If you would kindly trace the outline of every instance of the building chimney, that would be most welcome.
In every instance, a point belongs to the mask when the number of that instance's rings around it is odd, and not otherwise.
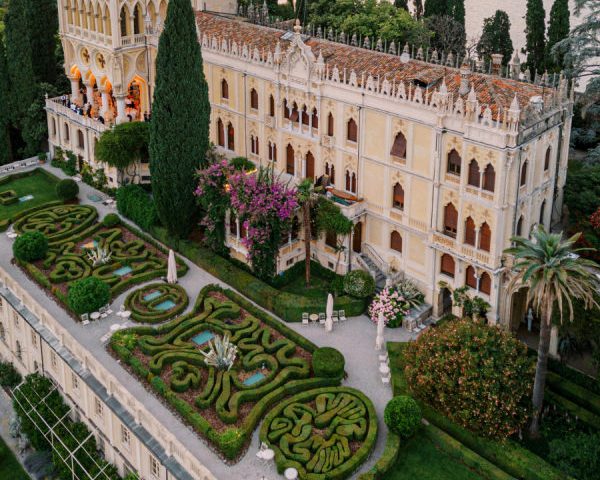
[[[461,96],[469,94],[470,89],[470,76],[472,72],[469,62],[467,58],[465,58],[462,65],[460,69],[461,81],[459,92]]]
[[[491,71],[492,75],[501,75],[502,69],[502,63],[503,55],[498,53],[496,53],[491,55],[492,61],[492,67]]]

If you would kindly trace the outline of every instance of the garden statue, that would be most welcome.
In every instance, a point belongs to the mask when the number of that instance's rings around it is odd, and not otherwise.
[[[237,353],[237,346],[231,343],[227,334],[223,337],[217,336],[213,340],[209,342],[209,348],[208,352],[200,351],[200,352],[205,358],[205,362],[208,366],[212,366],[219,370],[225,370],[229,371],[235,361]]]
[[[528,311],[527,318],[527,326],[528,332],[531,332],[532,330],[533,318],[533,312],[531,306]]]
[[[107,264],[111,261],[111,254],[108,250],[108,248],[103,248],[97,245],[94,249],[88,252],[88,258],[92,263],[94,267]]]

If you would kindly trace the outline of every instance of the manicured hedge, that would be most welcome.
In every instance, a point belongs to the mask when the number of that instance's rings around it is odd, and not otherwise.
[[[574,402],[552,391],[546,391],[545,398],[546,400],[559,406],[589,426],[598,431],[600,431],[600,417],[598,416]]]
[[[593,393],[589,390],[553,372],[549,371],[547,375],[547,385],[551,390],[588,410],[595,415],[600,415],[600,395]]]
[[[344,373],[345,361],[343,354],[334,348],[330,347],[321,347],[314,351],[312,361],[312,365],[315,375],[328,378],[335,378],[339,379],[343,378]]]
[[[133,184],[120,187],[117,191],[116,197],[117,201],[117,207],[120,214],[128,218],[147,231],[154,225],[158,223],[158,217],[154,203],[144,189],[138,185]]]
[[[484,438],[476,435],[451,421],[447,418],[424,403],[419,401],[424,418],[482,457],[514,477],[524,480],[564,480],[569,478],[539,457],[512,440],[508,439],[502,442]],[[403,372],[403,364],[402,353],[408,344],[388,342],[393,387],[395,395],[410,394]]]
[[[60,181],[56,184],[55,189],[57,196],[64,201],[69,201],[75,199],[79,193],[79,187],[77,183],[72,179],[68,178]]]
[[[0,233],[6,230],[10,224],[16,221],[21,218],[41,209],[53,206],[61,205],[64,203],[61,201],[51,201],[38,206],[27,209],[16,213],[11,217],[7,219],[0,221]]]
[[[417,431],[421,425],[421,421],[422,413],[418,404],[412,397],[405,395],[399,395],[392,398],[385,407],[384,414],[384,420],[390,431],[406,439],[412,437]]]
[[[385,475],[395,464],[399,454],[401,445],[401,441],[400,436],[392,432],[388,432],[384,452],[372,468],[366,473],[361,474],[358,478],[361,480],[381,480]]]
[[[107,227],[108,228],[112,228],[121,224],[121,219],[117,214],[113,213],[109,213],[103,218],[102,222],[103,226]]]
[[[43,233],[36,231],[26,232],[15,239],[12,250],[14,257],[20,261],[31,262],[39,260],[44,258],[48,251],[48,240]]]
[[[185,310],[189,303],[189,299],[185,290],[180,285],[172,285],[160,283],[148,285],[133,291],[127,296],[124,303],[126,308],[131,312],[131,318],[136,321],[144,323],[159,323],[163,321],[176,316]],[[152,306],[167,300],[171,300],[176,305],[170,309],[165,311],[155,310]],[[161,296],[149,301],[144,300],[144,296],[153,291],[161,292]]]

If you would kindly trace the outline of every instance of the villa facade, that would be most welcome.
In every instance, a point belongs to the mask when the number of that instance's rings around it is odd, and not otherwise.
[[[256,25],[232,17],[199,11],[235,12],[235,2],[196,2],[198,32],[212,107],[211,140],[228,157],[245,156],[258,165],[269,166],[293,183],[308,177],[327,186],[327,193],[355,223],[354,233],[346,239],[325,238],[314,241],[314,260],[343,272],[361,267],[380,279],[404,276],[417,282],[438,318],[451,307],[451,291],[464,285],[491,304],[489,321],[508,324],[523,317],[522,298],[509,299],[504,290],[507,261],[502,254],[513,235],[526,235],[535,224],[553,225],[560,220],[572,113],[572,94],[563,80],[550,87],[518,81],[518,58],[510,67],[514,79],[480,73],[467,63],[456,69],[456,62],[429,55],[427,63],[421,50],[414,55],[383,52],[380,44],[373,50],[304,35],[299,25],[292,33]],[[150,113],[157,43],[166,11],[166,1],[83,2],[59,0],[61,33],[65,54],[65,69],[72,81],[72,98],[94,104],[91,118],[79,115],[53,98],[47,101],[50,145],[72,151],[93,168],[103,168],[94,158],[95,141],[114,122],[142,120]],[[300,240],[291,237],[278,258],[280,271],[303,259],[304,251]],[[245,259],[245,251],[239,240],[244,233],[234,219],[228,217],[227,240],[233,255]],[[142,164],[128,174],[130,182],[149,182],[148,165]],[[116,183],[116,172],[107,171],[112,186]]]

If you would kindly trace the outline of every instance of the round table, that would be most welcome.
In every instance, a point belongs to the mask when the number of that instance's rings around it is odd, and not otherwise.
[[[312,322],[315,322],[319,320],[319,315],[314,313],[310,315],[309,318]]]
[[[262,458],[267,461],[271,461],[274,458],[275,454],[274,450],[270,449],[265,449],[262,453]]]
[[[290,467],[291,468],[288,468],[284,471],[284,475],[287,480],[297,480],[298,478],[298,472],[296,468]]]
[[[386,374],[390,372],[390,370],[389,366],[385,364],[381,364],[379,370],[382,374]]]
[[[92,320],[96,320],[100,318],[100,313],[98,312],[94,312],[90,314],[90,317]]]
[[[121,311],[121,316],[123,319],[127,319],[131,316],[131,312],[129,311],[123,311],[122,313]]]

